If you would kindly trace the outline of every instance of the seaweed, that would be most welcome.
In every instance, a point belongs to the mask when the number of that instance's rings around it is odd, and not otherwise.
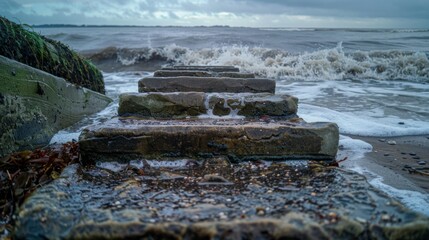
[[[69,142],[61,145],[52,145],[44,149],[36,149],[33,151],[25,151],[14,153],[4,158],[0,159],[0,228],[3,222],[11,224],[13,220],[12,217],[18,207],[38,188],[45,185],[55,179],[59,178],[62,171],[65,167],[73,163],[77,163],[79,159],[79,147],[77,142]],[[0,234],[1,237],[1,229]]]
[[[98,92],[104,94],[105,92],[103,77],[100,71],[90,62],[82,57],[63,43],[45,37],[35,32],[26,29],[25,25],[16,24],[3,17],[0,17],[0,55],[4,56],[57,76],[63,78],[72,83]]]

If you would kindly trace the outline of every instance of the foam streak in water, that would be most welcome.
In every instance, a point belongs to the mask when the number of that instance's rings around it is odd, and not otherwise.
[[[210,93],[206,95],[206,97],[204,103],[206,110],[207,113],[199,116],[201,118],[212,118],[233,119],[241,119],[245,117],[238,114],[240,108],[236,108],[232,107],[228,104],[228,100],[231,99],[237,99],[237,95],[240,96],[241,94],[240,101],[240,105],[244,107],[244,95],[247,93],[239,94],[235,94],[235,97],[231,96],[229,98],[229,95],[224,93],[225,94],[215,93]],[[224,116],[220,116],[213,114],[214,106],[210,106],[210,99],[213,97],[222,98],[224,103],[223,106],[225,109],[229,109],[229,114]]]
[[[326,122],[334,122],[338,124],[341,133],[365,136],[387,136],[385,137],[394,136],[417,135],[429,134],[429,123],[423,121],[407,120],[407,124],[402,125],[398,124],[398,118],[392,117],[385,117],[379,120],[375,118],[367,116],[362,116],[352,112],[341,112],[321,107],[304,104],[300,104],[298,115],[309,122],[315,122],[319,121]]]
[[[404,204],[404,205],[413,210],[423,214],[429,216],[429,194],[425,194],[418,192],[414,191],[397,189],[384,183],[383,182],[383,177],[376,175],[368,170],[358,166],[357,166],[353,168],[353,170],[363,175],[367,176],[371,176],[374,178],[368,181],[371,185]]]

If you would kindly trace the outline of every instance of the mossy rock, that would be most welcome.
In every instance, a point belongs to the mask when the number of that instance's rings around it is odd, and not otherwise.
[[[104,94],[105,92],[103,77],[100,71],[91,63],[83,58],[75,52],[69,49],[66,45],[40,35],[34,32],[26,30],[25,25],[20,25],[10,21],[4,17],[0,17],[0,54],[6,57],[20,62],[62,78],[69,82],[92,90]]]
[[[111,99],[99,93],[93,91],[67,82],[63,79],[2,56],[0,56],[0,157],[15,151],[34,148],[48,143],[52,137],[56,132],[77,122],[86,116],[104,109],[111,101]]]

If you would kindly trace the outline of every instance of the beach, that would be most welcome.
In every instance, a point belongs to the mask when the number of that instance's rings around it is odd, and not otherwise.
[[[291,94],[299,99],[298,115],[308,122],[335,122],[340,128],[340,147],[337,160],[347,159],[339,164],[342,168],[363,174],[372,185],[414,210],[429,215],[429,182],[424,167],[429,166],[429,106],[429,69],[428,50],[429,30],[421,29],[319,29],[196,27],[79,27],[59,28],[35,28],[35,30],[48,37],[64,42],[85,56],[103,71],[106,87],[106,94],[114,100],[106,109],[67,129],[61,131],[50,141],[59,143],[77,139],[81,131],[89,125],[103,122],[117,115],[119,94],[126,92],[137,92],[137,82],[163,66],[180,65],[230,65],[238,67],[245,73],[254,73],[258,76],[275,79],[277,84],[276,94]]]
[[[382,177],[384,183],[398,189],[418,191],[424,194],[429,194],[429,150],[429,135],[423,135],[421,136],[404,136],[384,138],[372,137],[366,137],[352,136],[355,138],[365,141],[373,146],[373,150],[365,154],[365,156],[358,165],[365,167],[370,171]],[[347,167],[347,162],[343,164]]]

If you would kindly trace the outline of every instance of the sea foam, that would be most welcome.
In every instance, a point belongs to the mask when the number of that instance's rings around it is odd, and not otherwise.
[[[237,45],[198,49],[191,49],[173,44],[160,48],[147,48],[135,49],[117,48],[117,61],[123,65],[132,65],[137,63],[164,60],[165,64],[180,65],[232,65],[238,67],[245,72],[251,72],[264,77],[298,80],[333,80],[356,79],[395,80],[404,80],[418,82],[429,82],[429,62],[427,54],[420,52],[392,50],[384,51],[364,51],[344,52],[341,41],[337,47],[296,54],[283,50]]]
[[[309,122],[335,122],[339,127],[341,134],[350,134],[364,136],[374,136],[383,137],[381,136],[389,137],[394,136],[417,135],[429,134],[429,122],[412,120],[411,119],[401,120],[394,116],[386,116],[382,118],[378,118],[369,116],[364,116],[358,113],[336,111],[331,109],[305,104],[300,104],[299,106],[298,115]],[[405,124],[400,124],[403,120]]]

